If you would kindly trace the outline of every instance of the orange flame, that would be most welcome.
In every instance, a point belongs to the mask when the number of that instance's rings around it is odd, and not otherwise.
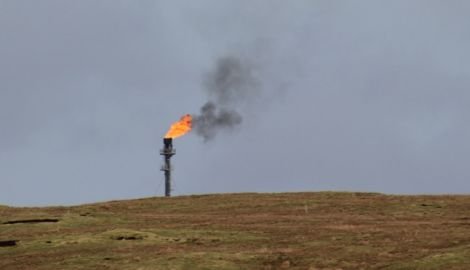
[[[176,138],[184,135],[190,131],[191,131],[192,127],[192,117],[190,114],[186,114],[180,118],[180,120],[172,124],[165,136],[165,138]]]

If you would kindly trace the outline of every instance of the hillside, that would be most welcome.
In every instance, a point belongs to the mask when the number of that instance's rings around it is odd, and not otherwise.
[[[320,193],[236,194],[189,196],[118,201],[69,207],[26,208],[0,207],[0,269],[202,269],[470,269],[470,196],[395,196],[370,193],[347,193],[321,192]]]

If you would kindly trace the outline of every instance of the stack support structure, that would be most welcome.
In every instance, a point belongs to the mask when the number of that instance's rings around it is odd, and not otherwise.
[[[163,138],[164,148],[160,150],[160,155],[162,155],[164,159],[164,163],[161,168],[162,169],[160,170],[164,172],[165,180],[165,196],[170,198],[171,194],[171,173],[172,169],[171,164],[171,160],[170,160],[173,155],[175,155],[175,149],[173,149],[172,140],[172,138]]]

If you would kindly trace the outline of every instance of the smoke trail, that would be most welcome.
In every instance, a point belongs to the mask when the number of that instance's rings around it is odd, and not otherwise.
[[[199,135],[203,137],[206,142],[216,137],[217,133],[221,130],[230,130],[242,123],[242,117],[238,110],[241,104],[257,92],[257,81],[253,75],[251,66],[237,58],[233,57],[223,57],[218,60],[214,71],[209,73],[204,84],[209,96],[209,100],[201,107],[199,115],[194,115],[193,119],[194,131]]]
[[[241,115],[237,112],[233,110],[229,110],[222,108],[218,110],[215,104],[209,101],[204,105],[201,109],[200,115],[196,116],[194,120],[194,124],[196,133],[204,138],[205,142],[206,141],[213,139],[216,135],[219,129],[225,129],[232,128],[241,123],[242,119]]]
[[[233,57],[225,57],[219,59],[217,62],[216,68],[213,72],[208,74],[205,82],[206,88],[209,94],[219,105],[232,106],[236,106],[241,102],[252,96],[252,95],[256,90],[257,82],[253,75],[252,69],[250,65],[240,59]]]

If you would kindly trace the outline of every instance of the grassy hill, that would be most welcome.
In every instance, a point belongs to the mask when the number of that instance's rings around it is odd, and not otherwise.
[[[367,193],[347,193],[321,192],[320,193],[236,194],[189,196],[118,201],[69,207],[24,208],[0,207],[0,269],[238,269],[470,269],[470,196],[395,196]]]

